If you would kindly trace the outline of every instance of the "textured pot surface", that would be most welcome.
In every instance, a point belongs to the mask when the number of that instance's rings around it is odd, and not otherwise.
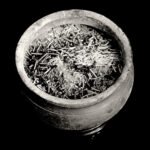
[[[16,65],[20,76],[23,81],[30,91],[37,96],[37,98],[27,95],[29,99],[34,105],[37,110],[41,115],[42,119],[49,123],[51,125],[55,127],[60,129],[71,130],[83,130],[93,128],[101,125],[114,116],[123,107],[127,100],[129,96],[132,89],[134,77],[134,71],[132,59],[132,54],[130,45],[128,40],[126,36],[120,28],[109,19],[99,14],[90,11],[80,10],[70,10],[66,11],[62,11],[51,14],[39,20],[29,27],[23,35],[20,40],[17,47],[16,54]],[[43,34],[48,28],[67,23],[83,24],[95,27],[108,33],[116,39],[122,50],[124,55],[124,63],[125,65],[121,75],[114,84],[101,94],[91,97],[83,99],[76,100],[72,100],[57,98],[48,94],[47,94],[36,87],[27,76],[27,75],[24,69],[24,57],[30,43],[34,39],[38,36]]]

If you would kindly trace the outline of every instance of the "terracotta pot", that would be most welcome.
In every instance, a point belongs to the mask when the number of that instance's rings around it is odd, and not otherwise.
[[[133,85],[134,75],[131,46],[130,45],[128,39],[121,29],[114,23],[110,20],[104,16],[90,11],[82,10],[68,10],[66,11],[62,11],[51,14],[37,21],[28,28],[22,36],[18,44],[16,51],[16,64],[18,72],[21,78],[25,84],[32,94],[36,95],[36,97],[30,95],[27,95],[30,101],[33,103],[37,110],[41,115],[42,119],[49,123],[52,126],[59,129],[67,130],[86,131],[90,131],[95,128],[100,126],[119,112],[119,111],[125,104],[130,94]],[[30,42],[49,28],[54,26],[68,23],[83,24],[95,27],[108,33],[116,39],[122,50],[124,55],[124,67],[121,75],[114,84],[105,91],[95,96],[83,99],[75,100],[71,100],[59,98],[50,95],[42,91],[34,85],[28,77],[24,69],[24,57],[30,43]]]

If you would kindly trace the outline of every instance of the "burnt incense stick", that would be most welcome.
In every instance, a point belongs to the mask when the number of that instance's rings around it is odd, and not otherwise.
[[[25,69],[29,77],[33,82],[39,88],[45,92],[54,96],[62,98],[77,99],[85,98],[99,94],[105,90],[114,83],[121,73],[123,68],[122,51],[117,47],[113,46],[113,40],[104,33],[86,25],[67,24],[55,27],[51,29],[41,39],[40,37],[34,40],[29,47],[29,49],[25,58]]]

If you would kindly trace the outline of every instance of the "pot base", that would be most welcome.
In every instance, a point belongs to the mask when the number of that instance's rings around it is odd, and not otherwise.
[[[80,131],[79,134],[82,136],[89,136],[94,135],[92,136],[99,134],[104,127],[106,125],[99,125],[101,126],[96,126],[96,127],[85,130]]]

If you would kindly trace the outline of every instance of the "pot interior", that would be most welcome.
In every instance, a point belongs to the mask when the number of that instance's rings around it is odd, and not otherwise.
[[[46,38],[49,33],[52,33],[52,29],[58,30],[60,26],[61,27],[70,26],[74,26],[80,28],[86,28],[92,30],[98,34],[102,35],[103,39],[108,39],[111,41],[110,44],[111,45],[110,49],[115,49],[118,51],[119,55],[117,59],[118,59],[120,67],[119,66],[118,73],[115,69],[112,74],[107,74],[105,75],[109,77],[107,78],[115,78],[111,84],[107,85],[104,90],[102,90],[98,92],[97,88],[94,87],[95,90],[93,91],[90,86],[92,86],[93,85],[89,85],[89,89],[87,90],[91,90],[94,93],[89,96],[96,96],[94,95],[99,94],[104,91],[115,83],[121,74],[124,66],[124,53],[123,51],[121,42],[117,36],[115,32],[102,21],[76,13],[72,14],[70,14],[62,16],[60,15],[51,18],[53,18],[54,19],[50,19],[43,25],[39,23],[34,24],[38,26],[38,30],[34,30],[37,32],[33,32],[30,36],[30,40],[27,42],[24,55],[24,68],[27,75],[30,79],[32,78],[29,74],[27,70],[31,70],[30,69],[26,67],[28,62],[29,63],[33,61],[34,60],[27,61],[26,56],[27,58],[29,54],[29,50],[31,47],[32,43],[33,43],[38,39],[42,39]],[[49,94],[60,98],[71,99],[80,99],[89,97],[85,95],[89,94],[87,93],[78,95],[76,95],[74,91],[70,97],[67,94],[65,98],[63,93],[62,95],[54,94],[56,92],[53,92],[51,88],[49,92],[48,93],[48,86],[46,85],[47,87],[41,88],[41,85],[37,86],[39,84],[34,84],[43,91]],[[44,53],[36,53],[36,55],[42,55],[38,57],[38,61],[39,60],[46,54]],[[63,70],[63,66],[58,68]],[[87,71],[83,72],[86,74],[87,73],[88,75],[88,71],[86,72]],[[30,80],[34,83],[35,83],[35,80]],[[58,90],[54,89],[58,92],[63,92]],[[78,88],[78,92],[79,91],[83,90]],[[57,47],[52,49],[57,50]],[[36,60],[35,61],[33,65],[35,66]],[[44,71],[47,73],[48,69]],[[75,71],[78,73],[79,69]],[[44,73],[43,71],[42,77],[43,78]],[[42,79],[41,83],[46,81],[44,81]],[[116,54],[116,51],[112,52]],[[51,43],[51,40],[48,42]],[[58,53],[53,52],[55,53],[53,55]],[[115,59],[116,57],[112,58]],[[47,78],[46,83],[48,80]],[[68,85],[71,86],[71,84]],[[105,54],[105,49],[104,52]],[[52,52],[54,51],[49,51]],[[63,73],[66,74],[68,73]]]

